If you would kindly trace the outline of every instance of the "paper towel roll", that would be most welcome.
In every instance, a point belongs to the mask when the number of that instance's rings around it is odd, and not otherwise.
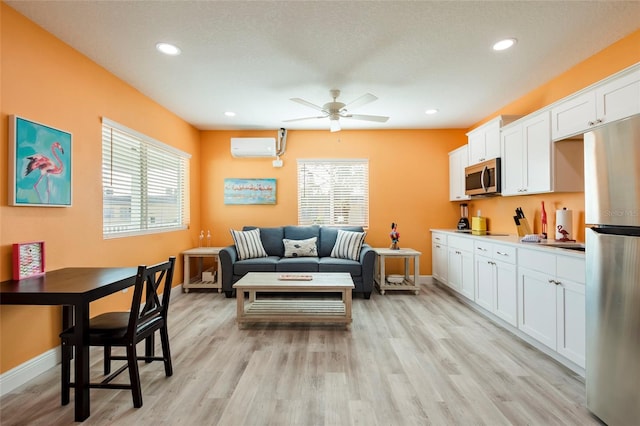
[[[556,211],[555,232],[555,240],[566,239],[573,239],[572,228],[572,210],[564,209]]]

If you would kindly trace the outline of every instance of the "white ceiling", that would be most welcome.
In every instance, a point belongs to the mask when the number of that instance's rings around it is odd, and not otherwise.
[[[297,97],[319,105],[330,101],[329,90],[335,88],[343,92],[338,100],[347,103],[368,92],[380,98],[350,113],[391,116],[385,124],[341,119],[342,129],[466,128],[470,126],[640,27],[640,1],[67,1],[8,1],[4,2],[199,129],[328,129],[329,119],[282,123],[286,119],[318,115],[317,111],[288,100]],[[158,41],[173,42],[183,50],[179,57],[166,57],[153,48]],[[507,36],[519,39],[516,47],[499,53],[491,50],[492,43]],[[440,113],[428,116],[423,114],[427,108],[438,108]],[[224,111],[236,111],[237,117],[225,117]]]

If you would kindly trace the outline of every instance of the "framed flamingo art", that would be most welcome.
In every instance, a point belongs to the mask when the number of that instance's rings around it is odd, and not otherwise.
[[[71,133],[13,115],[9,119],[9,204],[13,206],[71,207],[72,203],[72,137]]]

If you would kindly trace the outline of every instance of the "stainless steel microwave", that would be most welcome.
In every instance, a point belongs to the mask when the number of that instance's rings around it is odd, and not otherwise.
[[[500,158],[497,158],[465,167],[465,194],[470,196],[489,195],[499,195],[501,191],[501,163]]]

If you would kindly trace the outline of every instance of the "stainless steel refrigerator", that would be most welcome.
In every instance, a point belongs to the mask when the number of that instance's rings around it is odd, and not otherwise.
[[[587,406],[590,411],[610,426],[640,424],[640,115],[602,126],[584,135],[585,162],[585,222],[593,227],[586,229],[586,263],[587,267],[586,298],[586,372]]]

